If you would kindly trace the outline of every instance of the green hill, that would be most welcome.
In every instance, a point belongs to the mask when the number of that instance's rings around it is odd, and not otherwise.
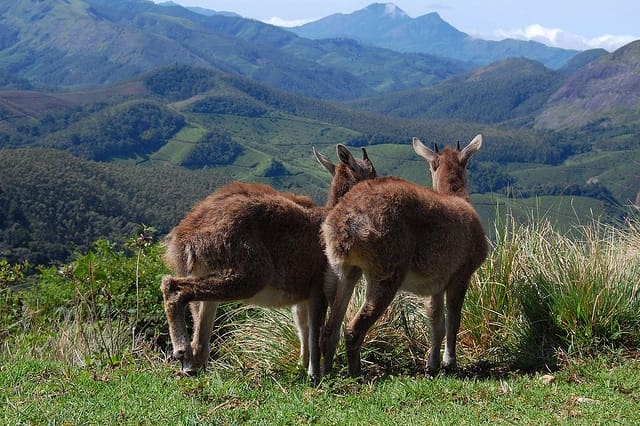
[[[550,96],[563,82],[564,76],[545,67],[539,62],[521,58],[500,61],[464,74],[452,77],[438,84],[421,89],[389,94],[368,99],[352,101],[349,105],[358,109],[383,113],[409,118],[435,119],[453,118],[472,122],[497,123],[515,119],[521,119],[531,116],[539,111]]]
[[[12,108],[12,116],[0,130],[0,152],[3,206],[0,230],[3,257],[16,260],[26,257],[36,262],[65,259],[74,247],[85,247],[98,237],[121,238],[141,222],[166,232],[178,222],[191,205],[221,185],[232,180],[264,182],[282,190],[306,194],[322,204],[330,176],[311,157],[312,146],[335,159],[335,143],[345,143],[356,152],[365,145],[380,174],[400,176],[429,186],[428,166],[412,152],[410,137],[419,136],[425,143],[442,145],[469,140],[478,132],[486,136],[483,149],[470,164],[470,184],[474,200],[486,200],[477,206],[489,225],[498,205],[512,205],[525,219],[544,199],[552,217],[567,216],[566,207],[576,208],[582,218],[601,210],[611,217],[618,217],[635,184],[633,171],[615,166],[631,157],[622,137],[616,150],[603,151],[602,140],[584,141],[581,134],[505,127],[450,120],[414,120],[349,109],[344,105],[293,95],[238,76],[201,68],[176,65],[152,71],[131,82],[93,92],[0,92],[0,105]],[[623,179],[616,173],[625,170]]]

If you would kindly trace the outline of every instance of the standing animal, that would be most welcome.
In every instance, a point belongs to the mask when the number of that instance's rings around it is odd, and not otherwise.
[[[217,307],[220,302],[238,301],[268,307],[293,306],[294,319],[301,342],[302,364],[315,379],[320,376],[319,334],[326,315],[327,304],[323,292],[324,275],[327,271],[327,263],[320,240],[320,227],[327,213],[348,190],[358,182],[376,176],[375,169],[363,148],[363,160],[356,160],[345,146],[337,145],[337,152],[341,162],[335,166],[324,156],[313,150],[315,157],[333,176],[326,207],[317,206],[307,197],[278,192],[266,184],[232,183],[218,190],[197,205],[166,237],[164,262],[177,276],[163,276],[161,287],[173,348],[173,357],[181,361],[183,374],[191,375],[206,364],[210,351],[210,340]],[[188,343],[185,316],[186,304],[189,304],[194,324],[192,343]]]
[[[433,151],[414,138],[413,145],[415,152],[429,162],[433,184],[432,190],[398,178],[386,177],[359,183],[331,210],[322,226],[322,234],[329,263],[339,277],[339,281],[326,281],[330,304],[330,314],[322,336],[325,373],[331,370],[341,325],[356,283],[364,273],[367,285],[365,299],[357,314],[348,325],[344,333],[349,373],[354,376],[361,374],[360,351],[367,331],[383,313],[399,290],[405,290],[426,297],[426,308],[431,321],[432,345],[426,365],[428,374],[435,374],[441,366],[440,349],[446,330],[445,368],[452,369],[456,367],[456,336],[459,329],[462,305],[471,276],[487,257],[487,241],[478,215],[470,203],[467,188],[466,167],[470,157],[478,151],[482,144],[482,135],[477,135],[464,150],[447,148],[441,152]],[[447,314],[445,322],[445,298]]]

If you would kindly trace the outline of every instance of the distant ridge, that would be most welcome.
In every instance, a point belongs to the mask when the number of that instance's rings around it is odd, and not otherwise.
[[[578,51],[550,47],[538,42],[513,40],[491,41],[474,38],[458,30],[444,20],[435,11],[416,18],[410,17],[393,3],[373,3],[367,7],[349,14],[334,14],[313,22],[289,29],[299,35],[314,39],[341,37],[352,38],[365,43],[404,52],[419,52],[443,56],[465,61],[469,61],[482,65],[511,57],[523,57],[539,61],[548,67],[556,69],[562,66],[575,55]]]
[[[591,62],[570,76],[566,81],[549,99],[544,109],[537,118],[536,123],[538,127],[555,128],[574,128],[605,118],[614,122],[639,121],[638,116],[640,112],[640,53],[640,40],[626,45],[611,53]]]
[[[159,6],[167,6],[182,7],[195,13],[207,16],[212,16],[217,15],[231,17],[242,17],[234,12],[222,11],[216,11],[211,9],[199,7],[186,7],[172,1],[167,1],[165,2],[158,3]]]

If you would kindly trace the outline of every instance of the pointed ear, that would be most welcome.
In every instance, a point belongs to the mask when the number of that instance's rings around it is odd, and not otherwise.
[[[434,161],[437,157],[436,153],[427,147],[415,136],[412,141],[413,146],[414,150],[417,154],[425,159],[430,162]]]
[[[347,147],[341,144],[338,144],[336,148],[337,152],[337,154],[341,162],[351,168],[356,164],[356,160],[355,159]]]
[[[363,146],[362,148],[363,160],[369,161],[370,163],[370,160],[367,153],[366,149]]]
[[[320,153],[315,150],[315,147],[312,147],[313,153],[317,161],[333,176],[335,173],[335,166],[327,157]]]
[[[371,160],[369,159],[368,154],[365,148],[363,146],[362,150],[363,154],[363,160],[369,165],[370,169],[370,176],[375,177],[377,176],[377,173],[373,164]]]
[[[472,140],[462,151],[461,156],[462,161],[466,162],[473,155],[479,151],[482,145],[483,139],[482,135],[478,133]]]

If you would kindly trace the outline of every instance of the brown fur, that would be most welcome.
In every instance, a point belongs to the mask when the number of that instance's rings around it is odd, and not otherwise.
[[[165,238],[166,250],[164,261],[178,276],[165,276],[161,283],[174,351],[174,356],[182,361],[184,373],[192,374],[206,364],[209,354],[209,342],[217,304],[226,301],[243,301],[259,305],[276,307],[296,305],[294,315],[301,340],[302,360],[312,376],[319,376],[320,353],[318,347],[319,334],[326,312],[326,304],[322,291],[327,265],[319,236],[320,226],[328,211],[340,196],[358,181],[375,176],[375,170],[364,152],[365,160],[355,160],[346,148],[339,144],[338,151],[342,163],[335,166],[323,156],[314,152],[317,158],[333,175],[327,207],[317,206],[307,197],[277,191],[267,185],[250,183],[233,183],[220,189],[198,204]],[[188,345],[184,313],[185,307],[189,302],[194,319],[194,333],[192,343]]]
[[[464,151],[447,148],[441,153],[433,152],[414,140],[415,151],[429,160],[435,191],[401,179],[391,177],[362,182],[352,188],[328,215],[322,227],[322,233],[329,262],[341,279],[336,288],[332,288],[333,283],[328,282],[326,291],[330,296],[331,313],[324,333],[322,346],[325,357],[325,371],[331,369],[340,326],[356,281],[364,273],[367,283],[367,292],[362,308],[344,331],[350,375],[360,374],[360,349],[367,331],[385,310],[397,292],[402,289],[427,297],[427,309],[432,321],[433,346],[427,365],[428,370],[434,373],[440,366],[440,346],[445,332],[444,315],[444,295],[446,294],[447,312],[445,366],[455,368],[455,339],[459,326],[461,306],[472,274],[483,262],[487,254],[487,243],[479,217],[469,202],[466,187],[466,165],[469,157],[479,149],[482,140],[477,137]]]

